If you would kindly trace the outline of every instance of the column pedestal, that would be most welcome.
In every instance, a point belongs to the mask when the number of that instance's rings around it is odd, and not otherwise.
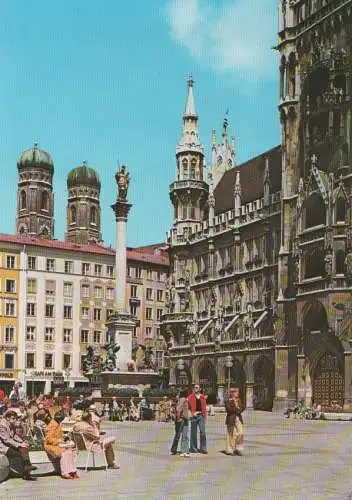
[[[132,340],[135,324],[133,317],[129,314],[115,312],[106,323],[111,340],[112,340],[121,347],[117,355],[117,369],[120,371],[127,371],[127,363],[132,360]]]

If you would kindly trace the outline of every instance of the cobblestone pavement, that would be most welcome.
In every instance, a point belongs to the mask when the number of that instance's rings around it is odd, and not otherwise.
[[[0,485],[0,498],[9,499],[78,500],[98,498],[103,499],[196,499],[201,498],[234,500],[265,499],[352,499],[352,424],[347,422],[301,421],[285,419],[280,415],[262,412],[245,413],[246,448],[244,456],[229,457],[222,453],[224,446],[224,414],[209,418],[207,425],[209,455],[195,455],[188,459],[168,455],[173,432],[172,424],[152,422],[128,423],[104,423],[104,430],[117,436],[118,459],[121,465],[121,471],[94,470],[87,473],[82,471],[80,480],[66,481],[54,476],[41,477],[35,482],[30,483],[17,479],[11,479]]]

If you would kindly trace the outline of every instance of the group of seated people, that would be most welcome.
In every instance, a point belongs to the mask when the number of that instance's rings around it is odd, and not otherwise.
[[[297,405],[292,408],[288,408],[284,413],[286,418],[290,418],[291,414],[294,418],[309,419],[322,419],[322,405],[313,401],[311,407],[309,407],[305,404],[304,400],[300,400]]]
[[[141,418],[141,407],[140,403],[135,403],[132,398],[127,402],[118,402],[116,397],[113,397],[110,403],[106,403],[104,408],[105,414],[109,414],[109,421],[133,421],[138,422]]]
[[[96,452],[104,452],[107,466],[112,469],[118,469],[120,465],[116,465],[113,444],[116,438],[104,436],[100,429],[101,419],[94,404],[88,398],[80,397],[74,405],[68,396],[60,407],[51,396],[37,398],[30,401],[26,400],[11,401],[5,397],[3,391],[0,390],[0,454],[7,457],[11,474],[21,477],[26,480],[36,480],[30,473],[37,469],[30,461],[29,449],[30,443],[35,442],[47,455],[54,467],[55,472],[65,479],[75,479],[79,478],[77,471],[77,451],[76,440],[77,436],[82,438],[86,449]]]

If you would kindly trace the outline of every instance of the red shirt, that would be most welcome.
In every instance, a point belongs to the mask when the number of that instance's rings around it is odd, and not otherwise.
[[[192,416],[196,415],[197,411],[197,404],[196,400],[197,400],[195,393],[191,393],[188,397],[188,401],[190,409],[191,409]],[[206,419],[207,415],[206,403],[206,399],[204,395],[202,394],[201,393],[199,400],[200,398],[201,408],[201,412],[204,418]]]

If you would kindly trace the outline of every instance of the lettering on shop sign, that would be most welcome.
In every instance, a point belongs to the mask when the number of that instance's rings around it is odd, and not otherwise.
[[[13,379],[14,377],[14,373],[12,373],[0,372],[0,379],[3,378]]]

